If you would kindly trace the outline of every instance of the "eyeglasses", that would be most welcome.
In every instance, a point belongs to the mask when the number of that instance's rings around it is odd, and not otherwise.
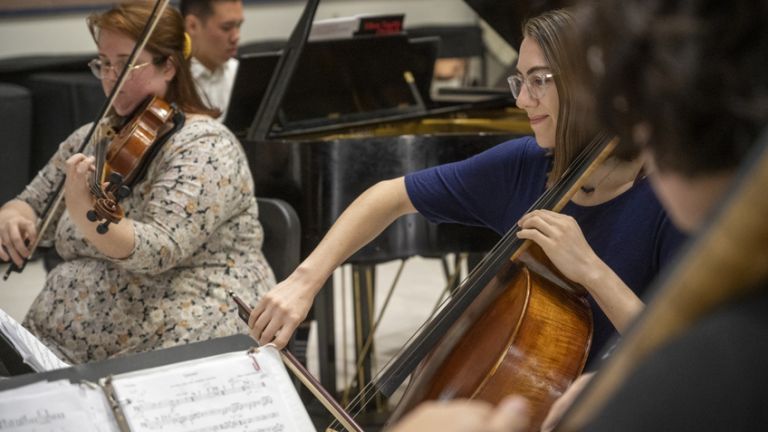
[[[537,100],[542,98],[545,96],[548,83],[553,79],[554,75],[553,73],[545,72],[537,72],[531,74],[524,78],[520,75],[513,75],[507,78],[512,95],[517,99],[519,97],[523,84],[525,84],[531,98]]]
[[[126,66],[125,63],[119,62],[114,65],[106,64],[99,59],[93,59],[88,64],[89,67],[94,76],[99,79],[103,79],[113,72],[116,79]],[[136,70],[144,67],[152,63],[152,61],[132,66],[128,72],[126,79],[130,79],[130,73]]]

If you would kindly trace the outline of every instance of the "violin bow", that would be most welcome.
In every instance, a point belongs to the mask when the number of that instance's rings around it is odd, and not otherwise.
[[[76,152],[81,154],[91,141],[96,130],[100,127],[107,114],[112,108],[116,97],[126,81],[129,72],[135,64],[137,58],[146,45],[170,0],[157,0],[149,19],[137,43],[130,54],[126,65],[120,73],[115,85],[102,106],[98,115]],[[21,267],[11,262],[3,277],[4,281],[8,279],[12,272],[22,272],[30,258],[39,246],[43,234],[47,231],[63,200],[63,188],[66,176],[60,180],[55,189],[54,198],[47,202],[40,219],[35,240],[31,245],[28,257],[24,257]],[[103,168],[103,163],[98,164]]]

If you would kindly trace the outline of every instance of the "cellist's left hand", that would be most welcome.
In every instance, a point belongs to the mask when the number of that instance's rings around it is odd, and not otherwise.
[[[521,228],[518,233],[518,238],[531,240],[541,247],[547,256],[561,273],[574,282],[587,286],[597,272],[604,264],[588,244],[576,220],[570,216],[546,210],[535,210],[523,216],[518,223]]]
[[[539,246],[559,271],[570,280],[581,285],[589,292],[617,330],[621,333],[626,330],[645,305],[637,296],[605,262],[601,260],[587,242],[575,219],[569,216],[546,210],[536,210],[522,217],[518,224],[521,228],[518,232],[518,238],[531,240]]]

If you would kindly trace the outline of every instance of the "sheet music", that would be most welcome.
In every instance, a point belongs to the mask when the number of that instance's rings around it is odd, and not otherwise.
[[[94,385],[82,384],[73,384],[65,380],[50,382],[40,382],[15,389],[0,392],[0,431],[27,432],[58,431],[63,432],[120,432],[102,389]]]
[[[276,349],[269,347],[260,349],[255,353],[236,352],[112,377],[110,385],[132,432],[149,431],[259,431],[270,432],[311,431],[315,430]]]
[[[9,341],[20,355],[24,361],[37,372],[43,372],[53,370],[71,366],[59,358],[47,347],[38,339],[28,331],[18,322],[0,308],[0,331]]]

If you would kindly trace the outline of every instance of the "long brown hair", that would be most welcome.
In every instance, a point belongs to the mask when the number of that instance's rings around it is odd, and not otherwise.
[[[594,103],[584,92],[588,87],[589,75],[585,64],[584,53],[578,33],[574,15],[568,10],[560,9],[546,12],[528,20],[522,26],[523,35],[535,41],[540,47],[553,75],[559,98],[559,107],[552,169],[548,176],[548,185],[553,184],[563,173],[575,158],[597,134],[598,129],[595,122]]]
[[[185,32],[183,19],[179,12],[171,7],[164,9],[163,14],[145,47],[148,52],[153,56],[153,63],[157,65],[168,59],[176,66],[176,74],[169,84],[165,100],[170,103],[175,103],[183,112],[191,114],[204,114],[216,118],[222,113],[218,110],[209,108],[205,105],[196,90],[190,70],[190,61],[184,57]],[[145,2],[132,2],[119,4],[106,12],[91,14],[87,19],[89,30],[98,44],[98,32],[103,29],[121,33],[134,40],[138,40],[151,14],[153,4]]]

